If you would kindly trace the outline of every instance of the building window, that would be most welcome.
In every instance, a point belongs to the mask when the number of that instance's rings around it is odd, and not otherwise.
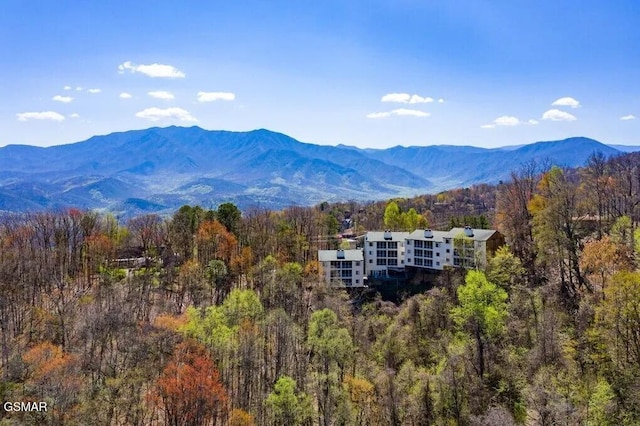
[[[388,259],[388,265],[391,266],[397,266],[398,262],[397,263],[397,259]]]
[[[369,247],[373,247],[373,242],[370,242],[368,243]]]
[[[407,252],[407,254],[411,254],[411,249],[408,249]]]
[[[425,257],[429,258],[433,258],[433,251],[431,250],[425,250]]]
[[[450,249],[447,248],[446,251],[447,254],[450,253]]]
[[[397,247],[397,242],[388,242],[387,244],[387,248],[392,249],[396,249]]]
[[[342,270],[341,276],[344,277],[350,277],[354,274],[352,274],[352,270]]]
[[[407,263],[411,263],[412,262],[411,258],[407,258]]]
[[[436,257],[439,257],[440,256],[440,252],[436,252]]]
[[[369,258],[369,262],[370,264],[373,263],[371,258],[370,260]]]
[[[415,261],[415,265],[418,266],[422,266],[423,264],[423,259],[419,258],[416,258]]]
[[[387,253],[387,257],[388,257],[392,258],[390,257],[397,258],[398,256],[398,252],[396,251],[388,251]]]
[[[352,261],[342,261],[342,263],[341,265],[343,269],[351,269],[352,267]]]
[[[359,275],[359,271],[356,270],[355,273],[355,275]]]
[[[385,250],[377,250],[377,257],[387,257],[387,251]]]
[[[440,243],[436,242],[435,245],[436,248],[439,248],[440,247]]]
[[[422,248],[423,246],[423,241],[420,241],[416,240],[414,246],[418,248]]]
[[[440,266],[440,262],[436,262],[436,266]]]
[[[406,240],[406,244],[407,246],[411,245],[411,240]]]
[[[377,259],[377,260],[376,264],[379,265],[386,265],[386,259]]]
[[[331,267],[334,268],[340,268],[340,261],[331,261]]]
[[[430,259],[426,259],[425,262],[425,266],[430,267],[434,266],[433,265],[433,261]]]
[[[356,279],[355,282],[357,284],[359,284],[359,279]]]
[[[377,249],[386,249],[387,247],[387,243],[385,242],[378,242],[376,243],[377,245]]]
[[[404,260],[399,261],[402,263],[400,264],[404,264]]]
[[[429,249],[433,249],[433,241],[425,241],[425,248]]]
[[[416,249],[415,252],[415,256],[418,257],[423,257],[424,255],[424,250],[420,249]]]

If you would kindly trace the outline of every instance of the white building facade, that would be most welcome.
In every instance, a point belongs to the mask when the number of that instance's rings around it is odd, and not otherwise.
[[[473,229],[469,227],[463,228],[454,228],[448,231],[417,230],[411,233],[406,239],[405,264],[407,266],[428,269],[443,270],[445,266],[484,269],[487,264],[487,260],[500,246],[504,245],[504,237],[498,232],[494,230]]]
[[[377,277],[388,276],[389,269],[404,269],[405,263],[405,239],[411,234],[407,232],[398,232],[385,231],[381,232],[367,232],[364,241],[365,272],[367,276]]]
[[[325,280],[329,285],[337,287],[366,287],[366,276],[364,272],[364,259],[362,250],[358,249],[356,250],[318,250],[318,259],[322,269],[322,274]]]

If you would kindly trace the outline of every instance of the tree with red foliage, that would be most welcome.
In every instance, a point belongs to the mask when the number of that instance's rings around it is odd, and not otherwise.
[[[166,425],[177,426],[216,425],[225,414],[227,410],[227,396],[213,361],[209,356],[204,347],[193,341],[186,341],[176,346],[173,356],[156,383],[156,389],[151,399],[164,411]]]

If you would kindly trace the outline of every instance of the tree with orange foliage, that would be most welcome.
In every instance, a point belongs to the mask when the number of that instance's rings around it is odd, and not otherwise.
[[[232,257],[236,253],[237,247],[237,238],[231,233],[217,220],[206,220],[200,224],[196,235],[197,253],[197,257],[200,264],[205,265],[211,260],[216,259],[221,259],[228,265]]]
[[[255,426],[255,420],[254,416],[241,409],[233,409],[230,416],[228,426]]]
[[[186,341],[176,346],[172,358],[157,381],[155,391],[150,397],[164,412],[166,425],[177,426],[216,425],[225,414],[227,410],[227,394],[220,380],[218,371],[208,354],[203,346],[193,341]]]

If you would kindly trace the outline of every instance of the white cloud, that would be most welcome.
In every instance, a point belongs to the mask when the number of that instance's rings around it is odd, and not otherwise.
[[[429,103],[434,102],[434,99],[430,97],[423,97],[419,95],[415,94],[412,95],[407,93],[390,93],[385,95],[381,98],[381,102],[387,102],[415,104],[422,103]]]
[[[118,66],[119,73],[123,74],[127,71],[134,73],[141,73],[154,78],[184,78],[185,74],[173,66],[162,64],[136,65],[129,60]]]
[[[200,102],[211,102],[219,100],[230,101],[235,100],[235,94],[228,92],[205,92],[199,91],[197,100]]]
[[[442,98],[439,98],[438,101],[438,103],[442,104],[446,101]]]
[[[414,94],[415,95],[412,95],[409,101],[410,104],[423,103],[430,103],[434,102],[434,99],[430,97],[422,97],[418,95]]]
[[[81,116],[77,113],[73,113],[69,115],[69,118],[78,118]]]
[[[505,115],[497,118],[489,124],[481,125],[481,128],[489,129],[494,128],[500,126],[512,127],[522,125],[534,125],[538,124],[538,120],[531,119],[527,121],[523,121],[518,118],[514,116],[509,116]]]
[[[366,118],[374,119],[385,118],[390,116],[391,114],[391,112],[376,112],[374,113],[370,113],[366,115]]]
[[[516,126],[522,123],[521,122],[517,117],[511,116],[502,116],[497,118],[492,122],[497,126]]]
[[[401,108],[402,109],[398,109],[391,111],[392,114],[402,116],[427,117],[431,115],[430,113],[418,110]]]
[[[25,121],[33,119],[34,120],[46,120],[59,121],[63,121],[66,119],[63,115],[53,111],[47,111],[43,112],[30,112],[20,113],[16,114],[19,121]]]
[[[381,102],[390,102],[403,103],[407,103],[411,100],[411,95],[407,93],[391,93],[385,95],[381,98]]]
[[[76,86],[76,91],[81,91],[84,89],[80,86],[78,86],[77,88]]]
[[[189,112],[181,108],[174,107],[170,108],[162,109],[155,107],[151,107],[153,108],[148,108],[135,114],[137,117],[146,119],[152,121],[157,121],[163,119],[170,118],[174,118],[183,121],[195,122],[198,120],[189,113]]]
[[[563,97],[558,99],[552,103],[552,106],[567,106],[573,108],[578,108],[581,106],[579,101],[571,97]]]
[[[150,91],[152,92],[148,92],[148,95],[155,98],[159,99],[168,100],[174,99],[175,97],[172,93],[165,91]]]
[[[637,118],[633,115],[629,114],[630,115],[627,115],[620,117],[620,120],[627,121],[636,119]]]
[[[378,112],[367,114],[366,117],[372,119],[385,118],[393,115],[400,116],[428,117],[432,114],[422,111],[411,109],[399,108],[401,109],[396,109],[391,111],[385,112]]]
[[[65,85],[63,89],[66,90],[71,90],[72,88],[72,87],[67,85],[66,87]]]
[[[556,109],[552,109],[543,113],[542,118],[543,120],[560,121],[572,121],[576,120],[576,117],[569,113]]]
[[[88,89],[88,92],[93,94],[100,93],[101,91],[101,89],[97,88],[91,88],[93,89]]]
[[[53,97],[52,100],[59,102],[66,103],[70,103],[73,99],[73,98],[69,96],[65,96],[57,95]]]
[[[132,97],[132,95],[126,92],[123,92],[118,96],[122,99],[131,99]]]

